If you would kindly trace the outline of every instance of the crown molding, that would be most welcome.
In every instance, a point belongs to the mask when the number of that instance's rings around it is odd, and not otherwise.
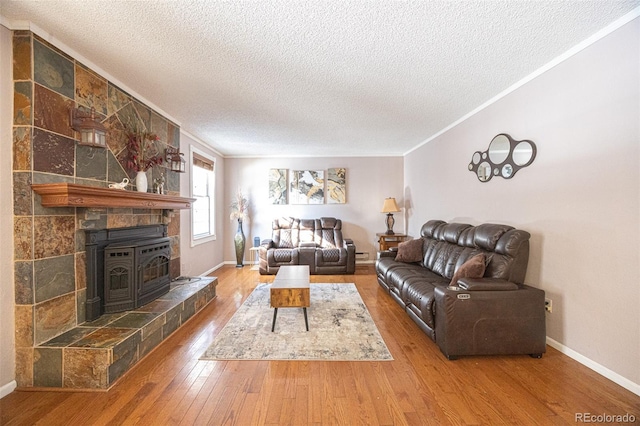
[[[640,16],[640,7],[637,8],[618,19],[567,51],[519,81],[451,124],[433,135],[413,148],[403,154],[404,157],[442,135],[503,98],[566,60],[635,19]]]

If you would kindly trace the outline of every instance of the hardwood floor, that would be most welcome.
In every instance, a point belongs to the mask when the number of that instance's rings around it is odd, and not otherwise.
[[[640,423],[640,398],[550,347],[541,360],[525,356],[463,357],[456,361],[447,361],[435,343],[422,333],[403,311],[378,285],[371,266],[358,267],[355,275],[310,277],[312,282],[354,282],[395,359],[391,362],[217,361],[198,361],[199,357],[257,284],[274,280],[249,269],[226,266],[212,274],[219,278],[218,297],[124,376],[110,391],[104,392],[16,391],[0,400],[0,424],[5,425],[135,425],[193,424],[282,425],[329,424],[352,425],[388,425],[453,424],[476,425],[512,424],[575,424],[577,412],[598,415],[631,415]]]

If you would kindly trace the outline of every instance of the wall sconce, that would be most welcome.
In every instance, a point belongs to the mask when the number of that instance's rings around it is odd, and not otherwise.
[[[176,172],[183,173],[185,172],[185,161],[182,153],[180,153],[178,149],[168,146],[165,151],[165,158],[166,162],[169,166],[169,169]]]
[[[106,148],[106,127],[95,117],[95,108],[92,107],[89,112],[83,111],[77,108],[72,108],[70,111],[70,127],[80,133],[79,145],[83,145],[97,147]]]
[[[397,212],[401,212],[396,202],[395,198],[385,198],[383,206],[381,213],[387,213],[386,222],[387,228],[386,235],[394,235],[393,226],[395,222],[392,213]]]

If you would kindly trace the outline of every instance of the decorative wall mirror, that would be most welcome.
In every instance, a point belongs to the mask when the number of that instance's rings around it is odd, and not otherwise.
[[[487,182],[494,176],[499,176],[506,179],[512,178],[518,170],[528,166],[534,161],[537,152],[535,144],[529,140],[516,141],[507,134],[502,133],[495,136],[490,143],[486,152],[476,151],[473,155],[471,161],[468,166],[469,171],[473,172],[481,182]]]

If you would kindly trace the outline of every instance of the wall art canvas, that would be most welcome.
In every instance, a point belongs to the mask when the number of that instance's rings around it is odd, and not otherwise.
[[[270,169],[269,174],[269,199],[272,204],[277,204],[282,205],[287,204],[287,169]]]
[[[327,202],[330,204],[342,204],[346,203],[346,168],[329,168],[327,175]]]
[[[291,204],[324,204],[324,171],[302,170],[292,170],[290,174],[290,187],[289,200]]]

